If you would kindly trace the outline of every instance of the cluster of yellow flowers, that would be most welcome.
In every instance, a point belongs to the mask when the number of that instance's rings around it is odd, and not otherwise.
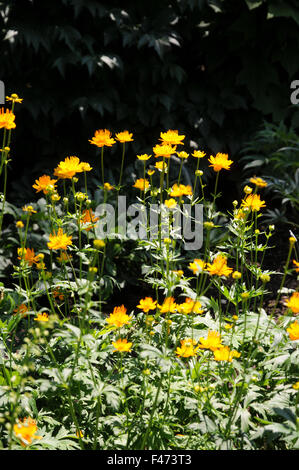
[[[216,331],[210,331],[209,329],[207,338],[201,337],[199,340],[199,344],[194,340],[188,338],[180,341],[182,346],[177,347],[176,354],[181,357],[187,357],[196,356],[200,349],[207,349],[212,351],[214,355],[214,359],[217,361],[225,361],[232,362],[232,359],[240,357],[241,354],[235,350],[230,350],[229,346],[223,346],[220,334]]]

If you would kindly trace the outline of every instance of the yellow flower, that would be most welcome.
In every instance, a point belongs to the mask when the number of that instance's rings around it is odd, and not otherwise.
[[[164,170],[165,174],[167,172],[168,168],[167,163],[162,161],[159,161],[155,163],[155,167],[160,171],[162,172]]]
[[[109,130],[105,129],[100,129],[95,131],[95,133],[94,137],[90,140],[88,141],[92,144],[95,145],[100,148],[106,146],[107,146],[111,147],[116,141],[111,137],[111,133]]]
[[[286,303],[286,306],[291,309],[294,314],[298,314],[299,312],[299,292],[294,292],[291,297]]]
[[[14,93],[15,94],[13,94],[9,97],[10,96],[6,96],[6,100],[9,101],[11,101],[15,103],[22,103],[23,99],[18,97],[18,95]]]
[[[268,185],[267,182],[262,179],[262,178],[254,176],[255,177],[250,178],[250,182],[253,184],[254,184],[258,187],[266,187]]]
[[[200,302],[199,301],[195,301],[190,298],[186,298],[184,303],[180,304],[177,304],[177,309],[179,313],[187,315],[191,313],[198,314],[204,313],[203,312],[203,310],[201,308],[202,306]]]
[[[105,247],[105,241],[101,239],[94,239],[93,242],[94,249],[95,248],[99,250]]]
[[[14,424],[13,429],[16,436],[21,442],[21,446],[25,447],[31,444],[33,440],[40,439],[43,437],[36,435],[37,430],[37,426],[36,421],[31,418],[32,417],[27,417],[22,420],[18,420],[18,423]]]
[[[187,152],[183,151],[179,152],[177,152],[177,156],[182,159],[186,159],[190,156],[189,155]]]
[[[191,339],[180,340],[181,346],[182,347],[177,347],[176,352],[177,355],[181,357],[189,357],[194,356],[196,355],[199,348],[199,346],[195,347],[196,341],[195,341]]]
[[[214,351],[214,359],[217,361],[225,361],[232,362],[233,357],[234,358],[237,358],[241,356],[241,354],[235,350],[230,350],[228,346],[224,346]]]
[[[33,206],[29,205],[24,205],[26,206],[23,206],[22,210],[25,212],[31,213],[29,214],[37,213],[37,211],[33,209]]]
[[[185,135],[180,135],[178,134],[178,130],[168,130],[168,131],[164,133],[162,131],[160,134],[160,139],[158,140],[161,140],[163,144],[170,145],[184,145],[182,141],[185,137]]]
[[[293,385],[292,387],[294,388],[292,389],[299,390],[299,381],[298,381],[294,384]]]
[[[124,143],[128,142],[133,141],[132,137],[133,135],[131,132],[130,134],[127,130],[116,134],[116,138],[120,143]]]
[[[92,168],[88,162],[81,162],[81,167],[82,171],[87,172],[87,171],[91,171],[92,169]]]
[[[55,179],[51,179],[51,177],[47,175],[43,175],[38,179],[35,180],[35,184],[31,186],[36,190],[37,193],[41,191],[43,191],[44,194],[46,194],[50,191],[56,190],[55,189],[55,183],[58,181]]]
[[[123,305],[121,306],[114,307],[113,313],[111,313],[109,317],[106,320],[107,323],[116,327],[119,328],[126,324],[130,322],[132,317],[129,317],[126,313],[127,309]]]
[[[150,297],[145,297],[145,298],[140,300],[140,303],[136,307],[140,309],[144,311],[142,312],[148,313],[150,309],[151,310],[155,310],[156,309],[157,301],[155,301]]]
[[[49,315],[47,313],[43,312],[44,313],[39,313],[38,312],[37,317],[34,318],[35,321],[47,322],[49,319]]]
[[[261,195],[255,194],[249,194],[242,202],[241,206],[252,210],[253,211],[259,211],[262,207],[266,207],[265,201],[261,201],[260,196]]]
[[[99,217],[96,217],[91,209],[85,209],[82,213],[82,215],[80,221],[82,225],[83,223],[83,229],[87,231],[89,231],[96,226],[95,221],[96,223],[99,219]]]
[[[222,169],[229,170],[231,165],[233,162],[233,161],[228,159],[228,154],[221,153],[217,153],[215,157],[211,155],[209,160],[207,160],[211,163],[210,167],[213,167],[214,171],[217,172],[218,172]]]
[[[155,173],[155,170],[151,169],[147,171],[147,173],[150,177],[151,176]]]
[[[147,189],[148,188],[150,184],[148,180],[146,179],[140,178],[136,180],[133,186],[135,188],[139,189],[143,191]]]
[[[14,129],[16,126],[15,121],[14,123],[15,117],[15,115],[9,110],[7,108],[5,112],[3,107],[0,110],[0,128],[4,128],[8,130],[10,129]]]
[[[220,255],[218,255],[213,261],[213,263],[207,263],[207,271],[208,271],[210,275],[227,276],[229,276],[233,269],[227,266],[227,260],[224,256]]]
[[[170,194],[171,197],[180,197],[186,195],[192,195],[192,189],[190,185],[185,185],[181,184],[179,185],[176,183],[175,183],[172,188]]]
[[[216,331],[208,331],[208,335],[207,338],[201,337],[200,339],[200,343],[202,343],[198,346],[203,349],[209,349],[212,351],[214,351],[219,348],[222,347],[220,334]]]
[[[62,250],[66,250],[68,246],[72,244],[72,236],[68,236],[67,234],[63,233],[63,229],[59,227],[57,234],[54,231],[54,234],[50,234],[49,237],[48,248],[52,250],[56,250],[60,249]]]
[[[193,157],[198,158],[202,158],[207,154],[204,152],[199,150],[195,150],[192,154]]]
[[[177,203],[175,200],[176,199],[171,198],[169,199],[164,201],[164,205],[169,209],[171,209],[175,207],[176,207]]]
[[[298,321],[294,321],[287,329],[288,334],[289,332],[289,336],[292,341],[295,341],[299,339],[299,325]]]
[[[250,186],[246,185],[243,189],[244,193],[247,194],[251,194],[252,192],[252,188]]]
[[[295,265],[295,271],[298,272],[299,272],[299,262],[298,262],[295,260],[293,260],[293,264]]]
[[[36,257],[35,254],[34,249],[26,248],[18,248],[18,258],[19,260],[23,260],[31,266],[39,262],[39,258],[38,254]]]
[[[104,188],[106,191],[110,191],[114,189],[114,188],[110,183],[106,182],[105,184],[104,182]]]
[[[172,147],[171,145],[164,144],[162,145],[157,145],[153,148],[153,152],[154,152],[156,158],[161,156],[162,157],[166,158],[170,158],[172,154],[174,154],[176,150],[176,147]]]
[[[238,271],[234,271],[232,274],[232,278],[236,280],[236,279],[240,279],[242,276],[242,274]]]
[[[119,339],[115,342],[112,342],[112,343],[115,348],[116,349],[112,352],[120,351],[118,352],[127,352],[131,351],[132,342],[127,342],[127,339]]]
[[[20,220],[16,222],[16,227],[22,229],[20,228],[24,228],[24,223]]]
[[[196,274],[201,272],[205,269],[206,265],[206,264],[203,260],[199,259],[194,259],[194,261],[190,263],[189,264],[188,268],[193,271],[193,274]]]
[[[167,312],[174,313],[176,310],[176,306],[175,299],[172,297],[167,297],[163,302],[162,306],[158,304],[158,308],[159,308],[161,313],[169,313]]]
[[[65,160],[60,162],[57,167],[54,171],[54,176],[55,176],[61,179],[71,179],[78,173],[79,173],[83,172],[82,163],[83,162],[80,162],[79,158],[75,156],[69,156],[71,157],[66,157]]]
[[[143,154],[141,155],[137,155],[137,159],[139,159],[141,161],[146,161],[150,159],[151,157],[152,156],[147,154]]]

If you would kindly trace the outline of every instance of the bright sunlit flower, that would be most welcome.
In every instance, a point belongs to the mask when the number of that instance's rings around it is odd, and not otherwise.
[[[116,351],[123,352],[127,352],[131,351],[132,344],[131,342],[127,342],[127,339],[121,339],[121,338],[116,341],[117,342],[112,342],[112,343],[115,348],[116,349],[112,352],[118,352]]]
[[[16,226],[19,230],[20,229],[24,228],[24,223],[20,220],[16,222]]]
[[[266,181],[259,177],[253,176],[255,177],[250,178],[250,181],[253,185],[254,183],[257,187],[264,188],[262,187],[267,187],[267,185],[268,185]]]
[[[169,313],[167,312],[174,313],[176,310],[177,305],[176,307],[175,299],[172,297],[167,297],[163,302],[162,306],[158,304],[158,308],[159,308],[161,313]]]
[[[168,131],[164,133],[162,131],[160,134],[160,139],[158,140],[161,140],[163,145],[165,144],[168,145],[184,145],[182,141],[184,140],[185,136],[186,135],[180,135],[178,134],[178,130],[168,130]]]
[[[26,248],[18,248],[18,259],[21,260],[25,261],[30,266],[39,262],[39,258],[38,254],[36,257],[35,254],[34,249]]]
[[[298,262],[295,260],[293,260],[293,264],[295,265],[295,271],[298,272],[299,272],[299,262]]]
[[[92,170],[92,168],[88,162],[81,162],[81,168],[83,172],[87,172]]]
[[[169,209],[172,209],[177,206],[177,201],[176,203],[175,199],[171,198],[169,199],[164,201],[164,205]]]
[[[153,151],[155,155],[155,157],[160,157],[169,158],[175,153],[176,149],[176,147],[172,147],[171,145],[163,144],[161,145],[156,145],[153,149]]]
[[[176,352],[177,355],[181,357],[191,357],[196,355],[199,348],[199,346],[195,347],[194,346],[196,345],[196,341],[193,340],[188,338],[180,341],[181,345],[180,347],[177,347]]]
[[[190,185],[185,185],[181,184],[179,185],[176,183],[175,183],[172,188],[170,192],[170,196],[173,197],[180,197],[186,195],[192,195],[192,189]]]
[[[208,335],[207,338],[202,337],[199,339],[200,343],[199,347],[203,349],[209,349],[212,351],[214,351],[222,346],[220,333],[216,331],[208,331]]]
[[[261,201],[260,196],[261,195],[255,194],[249,194],[242,202],[241,206],[252,210],[253,211],[259,211],[262,207],[266,207],[265,201]]]
[[[194,152],[192,154],[193,157],[198,158],[199,158],[199,159],[204,157],[206,154],[205,152],[198,150],[194,150]]]
[[[83,162],[80,162],[79,158],[75,156],[69,156],[71,157],[66,157],[64,161],[61,161],[58,165],[56,169],[54,169],[54,176],[58,177],[60,179],[71,179],[78,173],[79,173],[83,172],[82,163]]]
[[[179,152],[176,152],[178,157],[181,159],[186,159],[190,156],[189,155],[187,152],[183,151]]]
[[[214,167],[213,168],[215,172],[219,172],[221,169],[230,170],[230,167],[233,162],[233,161],[228,159],[228,154],[221,153],[217,153],[215,157],[211,155],[208,161],[211,163],[210,167]]]
[[[22,103],[23,99],[18,96],[18,95],[14,93],[10,96],[6,96],[6,101],[10,101],[14,103]]]
[[[48,249],[55,250],[61,249],[62,250],[66,250],[68,246],[72,244],[72,236],[68,236],[68,235],[64,233],[62,228],[59,228],[57,234],[54,232],[55,233],[49,235]]]
[[[16,127],[15,120],[15,116],[12,111],[8,110],[9,109],[4,110],[4,108],[1,108],[0,111],[0,128],[4,128],[8,130],[10,129],[14,129]]]
[[[206,267],[206,263],[203,260],[199,259],[194,259],[194,261],[190,263],[189,262],[188,268],[193,271],[193,274],[198,274],[202,272],[205,268]]]
[[[141,155],[137,155],[137,159],[141,161],[146,161],[150,159],[151,157],[152,156],[147,154],[143,154]]]
[[[49,315],[47,313],[43,312],[44,313],[38,313],[36,317],[33,319],[36,321],[45,322],[49,321]]]
[[[242,354],[235,350],[230,350],[228,346],[224,346],[214,351],[214,359],[217,361],[223,361],[232,362],[232,359],[235,358],[239,358],[241,355]]]
[[[142,190],[140,191],[144,191],[148,188],[150,184],[148,180],[146,179],[140,178],[136,180],[133,186],[133,187]]]
[[[150,297],[145,297],[145,298],[140,300],[140,303],[136,307],[140,309],[144,311],[143,312],[147,313],[151,310],[155,310],[156,309],[157,301],[155,301]]]
[[[287,331],[289,334],[289,336],[292,341],[295,341],[299,339],[299,325],[298,321],[296,321],[291,324],[290,325],[288,329],[287,327]]]
[[[95,133],[94,137],[90,140],[89,141],[91,144],[95,145],[100,148],[106,146],[110,147],[117,142],[110,136],[112,135],[110,131],[106,129],[100,129],[95,131]]]
[[[213,261],[213,263],[207,263],[207,271],[208,271],[210,275],[227,276],[229,276],[233,269],[227,266],[227,258],[222,255],[218,255]]]
[[[166,173],[168,169],[168,167],[167,163],[162,161],[159,161],[155,163],[155,168],[157,168],[160,172],[164,171]]]
[[[23,206],[22,210],[25,212],[27,212],[31,214],[36,213],[37,213],[36,209],[35,211],[32,205],[26,205],[24,206]]]
[[[104,190],[109,191],[113,190],[114,188],[109,182],[105,182],[107,183],[104,183]]]
[[[127,130],[122,132],[116,133],[115,137],[120,143],[124,143],[129,142],[135,140],[132,138],[133,134],[134,133],[129,133]]]
[[[299,292],[294,292],[288,301],[286,302],[286,306],[291,309],[291,310],[294,314],[298,314],[299,312]]]
[[[204,310],[201,308],[202,306],[200,302],[187,297],[185,300],[185,302],[181,304],[177,304],[177,309],[179,313],[186,315],[191,314],[189,313],[199,314],[203,313]]]
[[[27,417],[22,420],[18,420],[18,421],[13,427],[14,432],[17,438],[20,439],[21,443],[22,446],[25,447],[31,444],[33,440],[42,439],[42,437],[37,435],[36,434],[38,428],[37,427],[36,421],[30,417]]]
[[[84,230],[89,231],[97,225],[95,224],[99,219],[99,217],[95,217],[95,215],[91,209],[85,209],[82,213],[82,215],[80,221]]]
[[[126,309],[123,304],[122,306],[118,306],[114,307],[113,313],[111,313],[109,317],[106,320],[107,323],[116,327],[119,328],[126,324],[130,323],[132,317],[129,317],[126,313],[127,309]]]
[[[54,191],[55,189],[55,183],[58,181],[55,179],[51,179],[51,177],[47,175],[44,175],[34,181],[36,182],[31,186],[35,189],[37,193],[41,191],[43,191],[44,194],[48,194],[49,191]]]

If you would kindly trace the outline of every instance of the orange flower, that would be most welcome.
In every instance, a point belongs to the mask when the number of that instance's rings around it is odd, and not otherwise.
[[[162,131],[160,134],[160,140],[162,141],[163,145],[184,145],[182,141],[185,137],[185,135],[180,135],[178,134],[178,130],[168,130],[168,131],[164,133]]]
[[[193,271],[193,274],[201,273],[205,268],[206,267],[206,263],[203,260],[199,259],[194,259],[194,262],[190,263],[189,264],[188,268]]]
[[[140,191],[144,191],[148,188],[150,184],[148,180],[146,179],[140,178],[136,180],[133,186],[133,187],[142,190]]]
[[[179,186],[176,182],[173,186],[171,191],[170,194],[171,197],[180,197],[186,195],[192,195],[192,189],[190,185],[186,185],[180,184]]]
[[[41,191],[43,191],[44,194],[46,194],[51,190],[55,190],[55,183],[58,181],[55,179],[51,179],[51,177],[47,175],[43,175],[38,179],[35,180],[35,184],[31,186],[36,190],[37,193]]]
[[[20,314],[22,316],[26,316],[26,315],[28,311],[28,307],[24,304],[23,303],[18,306],[18,307],[14,309],[15,314]]]
[[[133,134],[128,132],[127,130],[116,134],[116,138],[120,143],[124,143],[129,142],[135,140],[133,139],[132,138]]]
[[[143,299],[141,299],[139,305],[136,307],[144,311],[142,312],[148,313],[150,309],[151,310],[155,310],[156,309],[157,301],[155,301],[150,297],[146,297]]]
[[[210,274],[211,275],[225,276],[229,276],[233,269],[227,266],[227,260],[224,256],[220,255],[218,255],[214,260],[212,264],[210,263],[207,264],[207,270]]]
[[[212,351],[214,351],[222,346],[221,342],[221,338],[220,334],[216,331],[208,331],[208,335],[207,338],[201,337],[200,339],[200,343],[201,343],[199,347],[203,349],[209,349]]]
[[[21,442],[21,446],[25,447],[31,444],[33,440],[40,439],[43,437],[36,435],[37,429],[37,425],[35,420],[30,417],[27,417],[22,420],[18,420],[18,423],[14,424],[13,429],[16,436]]]
[[[184,303],[180,304],[177,304],[177,308],[178,312],[187,315],[191,313],[198,314],[204,313],[203,312],[203,310],[201,308],[201,303],[190,298],[186,298]]]
[[[167,312],[173,313],[175,312],[177,307],[175,301],[176,300],[172,297],[166,297],[162,305],[157,304],[159,308],[161,313],[169,313]]]
[[[299,292],[294,292],[288,301],[286,302],[286,306],[291,309],[291,310],[294,314],[298,314],[299,312]]]
[[[82,163],[83,162],[80,162],[79,158],[75,156],[69,156],[71,157],[66,157],[64,161],[61,161],[57,167],[54,171],[54,176],[56,176],[61,179],[71,179],[76,173],[80,173],[83,172]]]
[[[14,121],[15,119],[15,115],[9,110],[8,109],[4,110],[4,108],[1,108],[0,111],[0,128],[4,128],[8,130],[16,127],[16,125]]]
[[[81,223],[82,224],[86,224],[86,226],[83,226],[83,229],[87,231],[89,231],[93,228],[94,228],[96,224],[94,223],[97,222],[99,219],[99,217],[96,217],[91,209],[86,209],[82,212]]]
[[[260,196],[261,195],[255,194],[249,194],[242,202],[241,206],[252,210],[253,211],[259,211],[262,207],[266,207],[265,201],[261,201]]]
[[[215,157],[211,155],[209,160],[207,160],[211,163],[210,167],[214,167],[213,168],[215,172],[219,172],[222,168],[223,169],[229,170],[231,165],[233,162],[232,160],[228,160],[228,155],[223,153],[217,153]]]
[[[253,184],[254,184],[258,187],[266,187],[268,185],[267,182],[262,179],[262,178],[254,176],[255,177],[250,178],[250,182]]]
[[[119,328],[126,324],[130,323],[132,317],[129,317],[126,313],[127,309],[123,305],[121,306],[114,307],[113,313],[111,313],[109,317],[106,320],[107,323],[116,327]]]
[[[295,271],[298,272],[299,272],[299,262],[298,262],[295,260],[293,260],[293,264],[295,265]]]
[[[18,97],[18,95],[14,93],[9,97],[10,96],[6,96],[6,101],[11,101],[15,103],[22,103],[23,99]]]
[[[56,250],[60,249],[62,250],[66,250],[68,246],[72,244],[72,236],[68,236],[67,234],[63,233],[63,229],[59,227],[57,234],[54,231],[54,234],[50,234],[49,237],[48,248],[52,250]]]
[[[34,249],[26,248],[18,248],[18,258],[19,260],[23,260],[31,266],[34,264],[37,264],[39,261],[39,255],[35,256],[35,254]]]
[[[112,352],[120,351],[118,352],[127,352],[131,351],[132,342],[127,342],[127,339],[121,339],[121,338],[116,341],[117,342],[112,342],[112,343],[115,348],[116,349]]]
[[[105,182],[104,185],[104,190],[109,191],[113,190],[114,188],[109,182]]]
[[[88,141],[92,144],[95,145],[100,148],[106,146],[111,147],[116,141],[111,137],[111,133],[109,130],[105,129],[100,129],[95,131],[95,133],[94,137],[90,140]]]
[[[176,146],[174,147],[170,146],[172,145],[165,144],[162,145],[156,145],[153,149],[153,151],[155,155],[155,157],[159,157],[160,156],[166,158],[170,158],[172,154],[174,154],[176,150]]]
[[[299,325],[298,321],[294,321],[287,329],[288,334],[289,332],[289,336],[292,341],[295,341],[299,339]]]

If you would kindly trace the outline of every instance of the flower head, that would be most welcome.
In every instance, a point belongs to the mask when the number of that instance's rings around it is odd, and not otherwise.
[[[177,309],[179,313],[186,315],[191,314],[189,313],[199,314],[203,313],[203,309],[201,308],[202,306],[200,302],[187,297],[185,300],[185,302],[181,304],[177,304]]]
[[[41,191],[43,191],[44,194],[48,194],[49,191],[51,191],[55,190],[55,183],[58,181],[55,179],[51,179],[51,177],[47,175],[44,175],[34,181],[36,182],[31,186],[35,189],[37,193]]]
[[[95,131],[94,137],[90,140],[88,141],[92,144],[95,145],[100,148],[106,146],[111,147],[116,141],[111,137],[111,133],[109,130],[105,129],[100,129]]]
[[[128,142],[133,141],[132,137],[133,135],[131,132],[130,134],[127,130],[116,134],[116,138],[120,143],[124,143]]]
[[[289,332],[289,336],[292,341],[295,341],[299,339],[299,325],[298,321],[294,321],[287,329],[288,334]]]
[[[16,127],[15,120],[15,116],[12,111],[8,110],[9,109],[4,110],[4,108],[1,108],[0,111],[0,128],[4,128],[8,130],[10,129],[14,129]]]
[[[132,342],[127,342],[127,339],[121,339],[121,338],[116,341],[117,342],[112,342],[112,343],[115,348],[116,349],[112,352],[120,351],[118,352],[127,352],[131,351]]]
[[[260,196],[261,195],[255,194],[249,194],[242,202],[241,206],[252,210],[253,211],[259,211],[262,207],[266,207],[265,201],[261,201]]]
[[[178,157],[181,159],[186,159],[190,156],[189,155],[188,153],[184,151],[179,151],[181,152],[176,152]]]
[[[299,272],[299,262],[298,262],[295,260],[293,260],[293,264],[295,265],[295,271],[298,272]]]
[[[222,169],[229,170],[231,165],[233,162],[233,161],[228,159],[228,154],[221,153],[217,153],[215,157],[211,155],[208,161],[211,163],[210,167],[214,167],[213,168],[215,172],[219,172]]]
[[[6,101],[10,101],[14,103],[22,103],[23,99],[18,97],[18,95],[14,93],[10,96],[6,96]]]
[[[253,185],[254,183],[257,187],[261,187],[262,188],[267,186],[268,185],[266,181],[259,177],[253,176],[255,177],[250,178],[250,181]]]
[[[14,309],[14,313],[16,314],[20,314],[22,316],[26,316],[26,315],[28,312],[28,307],[24,304],[23,303],[21,304],[17,307]]]
[[[155,301],[150,297],[145,297],[145,298],[140,300],[139,304],[136,307],[144,311],[143,312],[147,313],[151,310],[155,310],[156,309],[157,301]]]
[[[180,347],[177,347],[176,352],[177,355],[181,357],[189,357],[194,356],[196,355],[199,348],[199,346],[195,347],[194,346],[196,345],[196,341],[193,340],[188,338],[180,341],[181,345]]]
[[[21,260],[25,261],[30,266],[39,262],[39,258],[38,254],[36,257],[35,254],[34,249],[26,248],[18,248],[18,259]]]
[[[159,161],[155,163],[155,168],[159,169],[157,170],[160,171],[165,171],[163,172],[167,173],[168,167],[167,163],[164,161]]]
[[[87,171],[91,171],[92,169],[92,168],[88,162],[81,162],[81,167],[82,171],[87,172]]]
[[[143,154],[141,155],[137,155],[137,159],[141,161],[146,161],[150,159],[151,157],[152,156],[147,154]]]
[[[162,306],[158,304],[158,308],[160,309],[160,313],[169,313],[167,312],[174,313],[176,310],[176,306],[175,299],[172,297],[167,297],[163,302]]]
[[[221,255],[218,255],[213,261],[213,263],[207,263],[207,271],[208,271],[210,275],[227,276],[229,276],[233,269],[227,266],[227,258]]]
[[[201,337],[200,339],[200,343],[199,347],[203,349],[209,349],[212,351],[214,351],[222,346],[220,333],[216,331],[208,331],[208,335],[207,338]]]
[[[235,350],[230,350],[228,346],[224,346],[214,351],[214,359],[217,361],[225,361],[232,362],[232,359],[240,357],[241,354]]]
[[[184,140],[185,136],[186,135],[180,135],[178,134],[178,130],[168,130],[168,131],[164,133],[162,131],[160,134],[160,139],[162,142],[164,146],[164,144],[169,145],[184,145],[182,141]]]
[[[172,154],[174,154],[176,150],[176,146],[174,147],[172,147],[172,145],[167,144],[164,144],[160,145],[156,145],[153,149],[153,151],[155,155],[155,157],[159,157],[170,158]]]
[[[27,417],[22,420],[18,420],[18,421],[13,427],[14,432],[17,438],[20,439],[21,443],[22,446],[25,447],[31,444],[34,439],[42,439],[42,437],[37,435],[36,436],[37,429],[37,425],[35,420],[30,417]]]
[[[55,250],[61,249],[62,250],[66,250],[68,246],[72,244],[72,236],[68,236],[68,235],[64,233],[62,228],[59,228],[57,234],[54,232],[55,233],[49,235],[48,249]]]
[[[85,209],[82,213],[82,215],[80,221],[83,226],[82,228],[87,231],[89,231],[93,228],[94,228],[96,224],[94,223],[97,222],[99,219],[99,217],[96,217],[91,209]]]
[[[199,150],[195,150],[192,154],[193,157],[198,158],[202,158],[207,154],[204,152]]]
[[[36,317],[34,319],[35,321],[46,322],[49,320],[49,315],[47,313],[43,312],[44,313],[38,313]]]
[[[65,160],[60,162],[57,167],[54,171],[54,176],[55,176],[61,179],[71,179],[78,173],[80,173],[84,171],[82,167],[82,162],[80,162],[79,158],[75,156],[69,156],[71,157],[66,157]]]
[[[133,186],[133,187],[142,190],[140,191],[144,191],[148,188],[150,184],[148,180],[146,179],[140,178],[136,180]]]
[[[299,292],[294,292],[288,301],[286,302],[286,306],[291,309],[291,310],[294,314],[298,314],[299,312]]]
[[[123,304],[122,306],[118,306],[114,307],[113,313],[111,313],[109,317],[106,320],[107,323],[116,327],[119,328],[126,324],[130,323],[132,317],[129,317],[126,313],[127,309],[126,309]]]
[[[169,209],[172,209],[177,206],[177,201],[176,203],[175,199],[171,198],[169,199],[164,201],[164,205]]]
[[[23,206],[22,210],[25,212],[29,213],[30,215],[34,213],[37,213],[36,209],[35,211],[32,205],[26,205],[24,206]]]
[[[189,185],[185,185],[181,184],[179,185],[176,183],[175,183],[172,188],[170,192],[170,196],[173,197],[180,197],[186,195],[192,195],[192,187]]]
[[[188,268],[193,271],[193,274],[198,274],[202,272],[205,268],[206,267],[206,263],[203,260],[199,259],[194,259],[194,261],[190,263],[189,264]]]

